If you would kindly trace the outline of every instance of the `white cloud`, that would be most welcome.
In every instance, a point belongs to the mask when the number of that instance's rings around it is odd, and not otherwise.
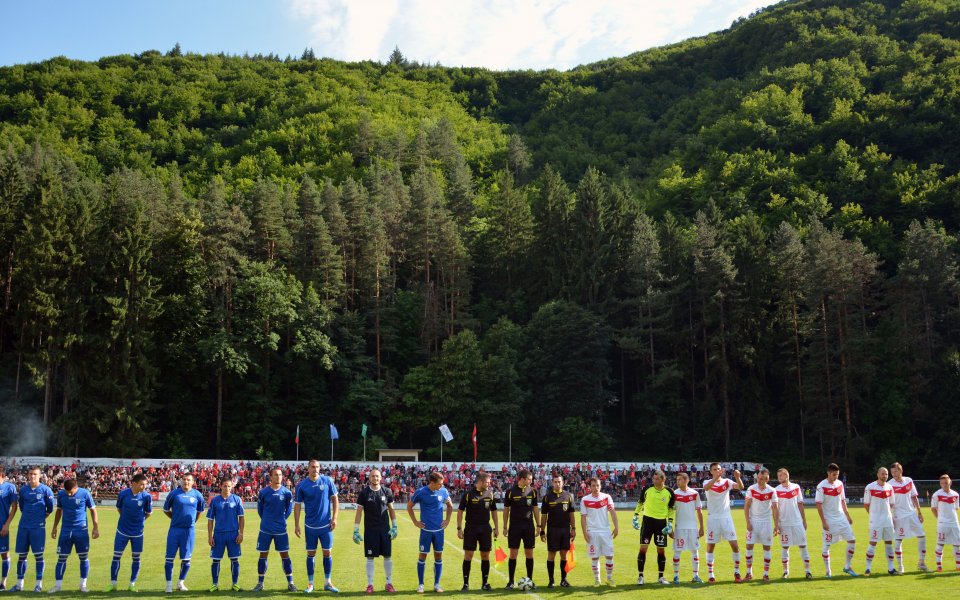
[[[395,46],[413,60],[450,66],[482,66],[494,69],[542,68],[566,68],[614,56],[619,56],[727,27],[735,19],[772,2],[765,0],[288,0],[293,14],[309,23],[310,43],[318,55],[347,60],[385,60]]]

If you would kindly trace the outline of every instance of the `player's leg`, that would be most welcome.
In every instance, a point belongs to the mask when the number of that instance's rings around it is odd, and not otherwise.
[[[763,545],[764,555],[764,569],[763,576],[765,581],[769,580],[769,576],[770,566],[772,558],[771,545]]]
[[[180,570],[178,582],[178,590],[183,591],[187,591],[185,581],[190,569],[195,537],[195,529],[191,527],[185,529],[181,536],[179,555],[180,559]]]
[[[117,531],[115,535],[113,553],[113,557],[111,562],[110,575],[110,583],[106,590],[109,592],[115,590],[118,582],[122,555],[130,538]]]
[[[514,584],[515,575],[517,564],[517,558],[519,551],[521,539],[520,532],[520,526],[512,527],[508,530],[508,548],[509,552],[508,565],[508,580],[507,589],[512,588]]]
[[[90,540],[88,530],[82,530],[75,533],[74,545],[77,551],[79,562],[80,588],[81,592],[86,591],[90,568],[89,556],[90,548]]]
[[[730,545],[734,571],[735,580],[740,579],[740,555],[738,543],[736,537],[736,533],[732,526],[732,520],[731,518],[729,529],[727,533],[728,538],[727,538]]]
[[[164,575],[165,573],[166,589],[167,593],[172,593],[172,589],[173,567],[178,547],[177,530],[171,526],[168,530],[165,552]]]
[[[492,529],[488,526],[483,531],[478,540],[478,545],[481,557],[481,577],[482,581],[481,586],[481,590],[490,590],[489,580],[490,566],[490,553],[492,549]]]
[[[274,537],[261,531],[257,540],[256,549],[259,554],[257,566],[258,582],[253,591],[262,591],[268,566],[268,559],[270,547]]]
[[[325,590],[336,593],[339,591],[332,585],[332,569],[333,563],[332,556],[333,536],[331,531],[328,527],[320,530],[319,540],[322,552],[322,563],[324,572],[325,584]]]
[[[136,591],[136,584],[141,566],[141,557],[144,546],[144,536],[142,535],[136,538],[130,538],[131,556],[132,561],[131,566],[130,584],[129,589],[132,591]]]
[[[241,544],[236,542],[237,538],[235,534],[229,534],[226,544],[227,555],[231,563],[231,569],[232,591],[240,591],[239,585],[240,565],[240,560],[242,553]]]
[[[536,536],[534,528],[531,526],[526,529],[523,538],[526,572],[527,578],[533,580],[534,568],[534,552]]]
[[[59,592],[62,588],[63,579],[66,572],[67,560],[72,549],[73,543],[70,532],[62,530],[58,539],[56,548],[57,556],[57,561],[55,567],[55,582],[52,592]]]
[[[36,575],[36,583],[34,591],[38,592],[42,590],[43,579],[45,567],[44,553],[46,541],[45,528],[30,530],[30,546],[34,555]]]
[[[866,569],[864,574],[870,576],[872,569],[872,565],[875,555],[877,542],[876,541],[877,530],[871,530],[871,536],[866,553]]]
[[[209,591],[213,592],[219,590],[219,578],[221,567],[221,562],[223,557],[226,552],[226,538],[221,534],[214,534],[214,543],[211,549],[210,555],[211,563],[211,577],[212,585]]]
[[[710,582],[715,582],[714,563],[714,552],[716,544],[714,543],[707,543],[706,554],[706,562],[708,571],[708,575]]]
[[[27,559],[29,552],[29,530],[20,527],[17,532],[15,551],[17,555],[17,573],[16,571],[17,584],[12,588],[15,592],[23,590],[27,566]]]
[[[393,565],[392,556],[392,539],[387,531],[380,532],[380,548],[379,552],[383,557],[383,562],[385,577],[385,591],[390,592],[395,592],[392,582]]]
[[[432,541],[432,537],[431,533],[422,529],[420,530],[419,545],[419,550],[417,568],[418,581],[419,585],[418,591],[421,591],[424,586],[425,572],[425,565],[426,557],[431,547]]]
[[[305,527],[305,533],[306,557],[305,564],[308,582],[305,592],[310,593],[313,591],[315,578],[315,566],[317,549],[319,545],[319,536],[320,530],[309,527]]]
[[[888,566],[888,573],[892,574],[900,572],[895,568],[895,552],[893,546],[892,540],[885,540],[885,546],[887,558]]]
[[[279,535],[275,536],[274,546],[280,554],[282,569],[287,579],[288,591],[293,592],[297,591],[293,581],[293,574],[292,561],[289,555],[289,538],[287,532]]]
[[[473,557],[478,543],[478,533],[475,528],[468,525],[463,532],[463,551],[464,555],[462,563],[462,570],[463,584],[461,591],[469,591],[469,582]]]
[[[434,532],[433,536],[434,562],[434,587],[435,591],[441,592],[442,590],[440,583],[443,569],[442,554],[444,547],[444,530]]]

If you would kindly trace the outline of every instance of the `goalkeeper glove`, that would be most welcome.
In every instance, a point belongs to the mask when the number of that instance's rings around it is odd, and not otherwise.
[[[355,544],[359,544],[363,539],[360,533],[359,525],[355,525],[355,526],[353,534],[353,540]]]
[[[672,522],[668,522],[666,526],[662,529],[662,533],[666,535],[667,535],[671,534],[674,530]]]
[[[389,531],[390,539],[394,540],[397,538],[398,534],[398,526],[396,522],[395,521]]]
[[[636,530],[640,530],[640,528],[639,515],[634,514],[632,521],[633,528]]]

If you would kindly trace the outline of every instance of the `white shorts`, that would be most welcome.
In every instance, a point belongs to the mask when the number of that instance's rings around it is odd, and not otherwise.
[[[679,554],[684,551],[688,551],[692,552],[699,549],[699,529],[678,529],[674,531],[673,549],[674,555]]]
[[[869,533],[868,542],[875,543],[880,541],[891,542],[894,538],[894,529],[891,527],[883,527],[881,528],[873,528],[869,529]]]
[[[846,520],[837,522],[827,523],[829,531],[824,530],[822,533],[822,541],[824,546],[828,546],[841,541],[854,542],[856,541],[850,524]]]
[[[723,540],[732,541],[737,541],[737,534],[732,517],[728,515],[729,516],[712,518],[708,516],[706,532],[706,544],[715,544]]]
[[[587,555],[591,558],[597,558],[602,556],[607,557],[612,557],[614,553],[612,533],[608,532],[589,532],[590,540],[587,544]]]
[[[785,548],[792,546],[806,546],[807,542],[806,536],[806,532],[802,525],[796,526],[781,526],[780,537],[781,546]]]
[[[955,547],[960,546],[960,526],[956,525],[937,526],[937,544],[942,546],[945,545],[951,545]]]
[[[893,518],[894,528],[894,533],[895,539],[905,539],[925,536],[925,532],[922,524],[918,517],[915,513],[908,517]]]
[[[751,524],[754,529],[746,531],[746,544],[749,545],[759,544],[763,546],[770,546],[772,543],[772,535],[773,529],[772,522],[768,519],[761,521],[755,521],[751,520]]]

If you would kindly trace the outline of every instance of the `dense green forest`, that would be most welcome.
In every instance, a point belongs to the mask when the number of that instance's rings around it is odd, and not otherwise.
[[[62,59],[0,68],[0,448],[17,447],[18,423],[33,416],[45,427],[38,453],[124,456],[293,457],[295,426],[301,425],[301,455],[329,453],[328,423],[340,429],[337,458],[359,459],[362,423],[371,427],[367,447],[420,447],[439,457],[438,424],[448,423],[456,436],[444,455],[460,461],[471,456],[470,429],[477,423],[481,461],[506,459],[508,425],[513,425],[513,458],[543,460],[750,457],[814,472],[828,458],[861,468],[899,458],[918,474],[936,475],[960,461],[960,276],[957,268],[960,186],[960,0],[796,0],[778,4],[713,35],[565,71],[496,71],[418,64],[396,50],[387,62],[346,63],[315,57],[193,55],[179,48],[84,62]]]

